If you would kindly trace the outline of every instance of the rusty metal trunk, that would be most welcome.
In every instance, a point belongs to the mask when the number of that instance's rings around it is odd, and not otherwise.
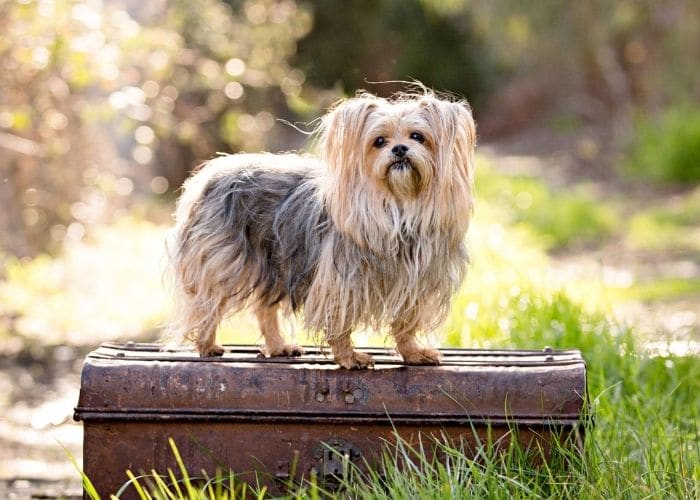
[[[177,467],[167,442],[173,438],[189,470],[198,475],[203,468],[211,475],[219,468],[232,470],[244,480],[268,486],[274,494],[283,492],[284,482],[308,480],[314,474],[319,482],[329,484],[343,471],[342,458],[364,467],[375,463],[383,446],[396,441],[397,435],[411,444],[430,437],[458,441],[468,453],[475,453],[479,444],[491,440],[505,446],[512,438],[527,446],[549,450],[555,440],[564,436],[574,444],[585,407],[586,369],[579,350],[555,351],[442,349],[444,363],[436,367],[405,366],[386,349],[363,349],[375,356],[375,369],[356,371],[340,370],[325,353],[310,347],[302,358],[262,358],[254,347],[228,346],[222,359],[202,359],[187,351],[161,351],[158,345],[128,343],[124,345],[104,344],[87,356],[82,373],[81,391],[74,418],[84,422],[84,470],[101,494],[115,493],[127,480],[126,469],[163,472]]]

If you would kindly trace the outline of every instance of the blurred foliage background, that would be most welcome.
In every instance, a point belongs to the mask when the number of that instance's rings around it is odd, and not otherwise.
[[[387,96],[413,80],[469,99],[478,125],[476,214],[468,236],[473,264],[438,340],[444,346],[579,347],[588,359],[593,395],[602,394],[601,442],[614,451],[605,464],[625,464],[619,476],[641,491],[659,475],[657,465],[636,466],[645,456],[629,433],[620,434],[619,419],[648,416],[665,440],[650,437],[660,458],[676,452],[676,439],[686,439],[697,457],[697,412],[687,415],[677,408],[697,408],[697,354],[700,348],[700,2],[693,0],[612,0],[519,2],[507,0],[0,0],[0,477],[75,477],[58,440],[80,456],[81,428],[71,424],[83,354],[109,339],[153,341],[168,316],[169,302],[162,283],[164,241],[179,186],[192,169],[218,152],[299,150],[306,145],[306,131],[331,103],[362,88]],[[254,321],[242,314],[223,326],[222,341],[254,343],[260,339]],[[691,356],[638,362],[656,368],[652,376],[670,383],[663,392],[623,366],[638,366],[637,354]],[[650,406],[674,412],[682,433],[669,432],[668,419],[648,410]],[[592,473],[591,492],[612,481]],[[360,331],[356,344],[385,342]],[[639,436],[651,427],[643,418],[633,426]],[[623,332],[632,332],[636,346],[622,345]]]
[[[0,184],[2,252],[21,257],[59,251],[65,240],[80,240],[92,224],[110,219],[145,200],[168,199],[195,165],[219,151],[288,150],[302,146],[303,136],[283,122],[306,123],[320,115],[332,100],[364,87],[385,96],[403,86],[399,83],[373,83],[417,79],[434,88],[465,96],[473,103],[482,142],[519,131],[545,120],[558,129],[575,130],[595,126],[594,139],[580,144],[581,155],[596,163],[598,169],[618,168],[664,182],[696,182],[700,176],[700,80],[696,66],[700,58],[700,6],[691,0],[574,2],[552,0],[533,5],[507,0],[472,2],[465,0],[298,1],[290,0],[150,0],[0,0]]]

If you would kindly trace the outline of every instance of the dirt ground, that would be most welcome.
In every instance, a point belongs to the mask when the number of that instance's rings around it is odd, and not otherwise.
[[[89,349],[60,346],[35,352],[3,353],[0,359],[0,443],[0,498],[48,498],[81,495],[79,475],[68,458],[70,454],[80,463],[82,459],[82,426],[73,421],[73,408],[77,403],[80,384],[80,373],[83,357]]]

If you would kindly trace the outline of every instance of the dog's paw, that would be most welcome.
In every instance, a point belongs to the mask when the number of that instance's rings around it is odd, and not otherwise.
[[[206,347],[198,347],[198,352],[199,350],[200,357],[219,357],[224,355],[224,349],[221,345],[214,344]]]
[[[352,351],[350,355],[344,356],[336,356],[335,361],[340,367],[351,370],[356,369],[365,369],[374,365],[374,361],[371,355],[358,351]]]
[[[423,347],[413,350],[401,352],[405,364],[414,365],[439,365],[441,361],[442,357],[438,350],[430,348]]]
[[[295,357],[302,356],[304,352],[303,348],[295,344],[283,344],[271,348],[267,347],[263,348],[263,353],[268,357]]]

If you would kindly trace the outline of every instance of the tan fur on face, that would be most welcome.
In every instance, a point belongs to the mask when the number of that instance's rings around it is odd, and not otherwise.
[[[438,351],[421,347],[414,339],[417,332],[439,327],[448,311],[450,300],[463,278],[467,257],[463,241],[472,210],[473,151],[476,141],[474,124],[467,103],[439,99],[427,91],[384,99],[365,93],[337,105],[322,121],[317,134],[320,160],[296,155],[235,155],[214,159],[187,182],[178,206],[173,267],[180,299],[180,331],[195,338],[201,355],[219,354],[214,342],[215,327],[224,313],[254,306],[269,355],[300,354],[298,347],[286,344],[278,331],[276,309],[279,301],[288,301],[294,310],[302,310],[307,329],[323,333],[338,364],[347,368],[362,368],[372,363],[368,355],[353,351],[350,335],[357,327],[390,328],[397,342],[397,349],[407,363],[439,363]]]
[[[400,96],[394,101],[387,101],[368,94],[361,94],[354,99],[342,103],[323,119],[320,140],[321,158],[326,162],[330,175],[326,201],[329,212],[341,231],[355,238],[356,243],[381,251],[380,243],[383,235],[397,236],[396,228],[406,221],[422,227],[415,228],[424,233],[434,231],[436,224],[451,228],[456,237],[461,238],[466,231],[472,208],[473,161],[472,156],[476,140],[474,123],[466,103],[443,101],[428,93],[420,96]],[[389,166],[391,145],[400,142],[411,144],[411,156],[421,179],[415,190],[403,189],[397,185],[408,181],[386,174]],[[426,141],[423,145],[410,142],[408,135],[415,130],[425,135]],[[371,146],[379,135],[387,136],[389,145],[379,150]]]

